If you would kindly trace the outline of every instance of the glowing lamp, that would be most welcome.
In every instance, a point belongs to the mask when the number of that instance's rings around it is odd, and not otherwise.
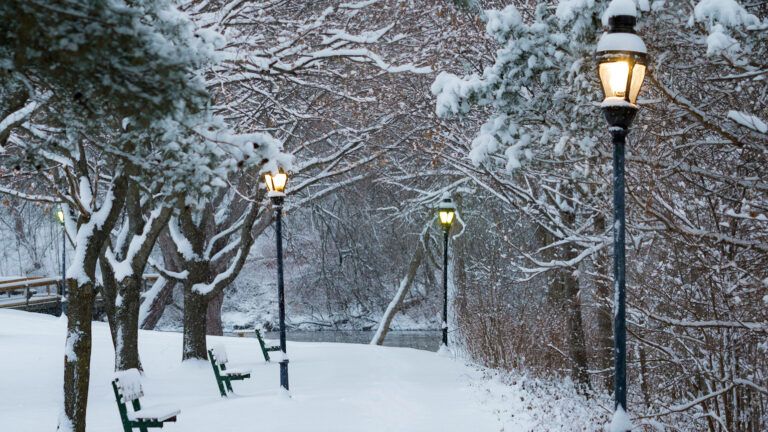
[[[280,171],[274,174],[270,173],[265,173],[265,182],[268,190],[269,196],[285,196],[285,189],[287,182],[288,178],[286,173]]]
[[[611,126],[628,127],[631,123],[637,111],[636,101],[643,83],[647,66],[647,52],[645,44],[635,32],[636,17],[632,15],[616,15],[609,17],[609,31],[603,34],[597,46],[596,54],[599,76],[604,94],[604,99],[601,105],[604,110],[606,118]]]
[[[444,197],[440,203],[438,207],[438,218],[440,223],[444,229],[449,230],[451,226],[455,216],[455,205],[450,197]]]

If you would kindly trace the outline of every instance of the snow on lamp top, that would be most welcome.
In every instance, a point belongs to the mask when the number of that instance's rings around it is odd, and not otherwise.
[[[619,16],[630,16],[635,17],[637,16],[637,12],[634,0],[612,0],[605,12],[603,16],[603,25],[608,25],[607,21],[610,17]]]
[[[597,56],[598,70],[604,93],[603,107],[616,106],[629,106],[634,107],[645,75],[647,60],[647,49],[641,38],[636,34],[634,29],[637,19],[637,12],[633,0],[613,0],[609,5],[603,17],[609,24],[609,30],[602,35],[597,45]]]

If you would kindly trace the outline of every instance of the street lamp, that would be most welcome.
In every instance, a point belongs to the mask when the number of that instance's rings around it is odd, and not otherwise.
[[[60,208],[56,213],[56,217],[62,227],[62,257],[61,272],[62,276],[61,283],[61,306],[62,314],[66,316],[67,310],[67,303],[66,280],[66,229],[64,224],[65,220],[65,216],[64,211]]]
[[[438,217],[444,233],[444,249],[443,272],[443,284],[444,292],[442,332],[442,342],[444,346],[448,346],[448,320],[447,316],[448,312],[448,277],[447,273],[448,261],[448,250],[449,234],[455,215],[455,206],[451,198],[446,194],[443,198],[438,207]]]
[[[647,61],[646,45],[633,29],[637,21],[634,2],[623,0],[614,0],[609,7],[609,31],[603,34],[597,46],[597,66],[604,94],[604,99],[601,106],[612,136],[613,152],[614,220],[613,226],[615,311],[614,316],[614,365],[615,369],[614,384],[615,407],[614,422],[619,423],[618,417],[626,418],[627,405],[626,370],[625,264],[625,184],[624,175],[626,135],[638,110],[636,101],[645,76]]]
[[[289,390],[288,371],[288,360],[286,346],[285,311],[283,272],[282,231],[281,221],[282,211],[282,206],[285,196],[285,189],[288,178],[286,173],[280,171],[276,173],[266,173],[264,177],[268,191],[268,195],[272,201],[276,214],[276,235],[277,257],[277,275],[278,291],[279,313],[280,347],[282,354],[282,358],[279,363],[280,367],[280,385],[287,391]]]

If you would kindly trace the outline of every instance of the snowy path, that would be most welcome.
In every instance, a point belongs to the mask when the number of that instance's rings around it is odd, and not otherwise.
[[[490,408],[484,405],[476,386],[470,386],[479,380],[478,373],[460,362],[438,356],[434,353],[404,348],[388,348],[363,345],[320,343],[289,343],[291,399],[283,398],[278,391],[278,364],[263,362],[255,339],[210,337],[209,344],[225,343],[232,367],[252,368],[252,379],[233,384],[237,396],[225,400],[219,397],[210,364],[206,362],[180,363],[181,335],[172,333],[142,332],[140,336],[141,354],[146,374],[143,380],[147,404],[174,404],[182,410],[179,421],[164,428],[167,432],[224,431],[337,432],[416,431],[499,431],[502,427]],[[14,311],[0,311],[0,430],[18,432],[54,430],[60,404],[65,321],[54,317]],[[111,387],[113,353],[106,324],[94,323],[94,348],[87,429],[94,432],[122,430]]]

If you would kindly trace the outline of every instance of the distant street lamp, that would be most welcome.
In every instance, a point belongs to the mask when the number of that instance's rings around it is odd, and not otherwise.
[[[610,27],[607,33],[603,34],[597,46],[597,59],[598,71],[604,93],[604,100],[601,105],[605,118],[610,126],[609,130],[612,135],[613,151],[614,221],[613,229],[614,237],[614,287],[615,293],[614,334],[615,372],[614,383],[615,409],[617,413],[614,417],[615,422],[620,409],[625,414],[627,410],[626,364],[625,269],[625,182],[624,175],[626,135],[638,111],[636,101],[645,76],[647,61],[647,53],[645,44],[639,36],[635,34],[636,14],[634,3],[614,0],[608,10]]]
[[[59,209],[56,214],[57,219],[62,227],[62,251],[61,274],[61,306],[62,314],[66,316],[67,310],[67,300],[66,277],[66,230],[64,222],[65,222],[65,215],[63,210]]]
[[[271,200],[276,213],[276,235],[277,257],[277,274],[279,313],[280,347],[282,354],[282,358],[280,362],[280,385],[287,391],[289,390],[288,369],[288,361],[286,345],[285,310],[283,273],[282,228],[281,223],[282,207],[285,196],[285,189],[288,178],[286,173],[280,171],[274,174],[270,173],[265,174],[264,178],[268,191],[268,195]]]
[[[444,249],[443,272],[443,280],[444,296],[442,321],[442,342],[444,346],[448,345],[448,268],[448,253],[449,235],[455,214],[455,206],[451,198],[446,195],[443,198],[438,207],[438,215],[439,221],[443,228],[444,236]]]

